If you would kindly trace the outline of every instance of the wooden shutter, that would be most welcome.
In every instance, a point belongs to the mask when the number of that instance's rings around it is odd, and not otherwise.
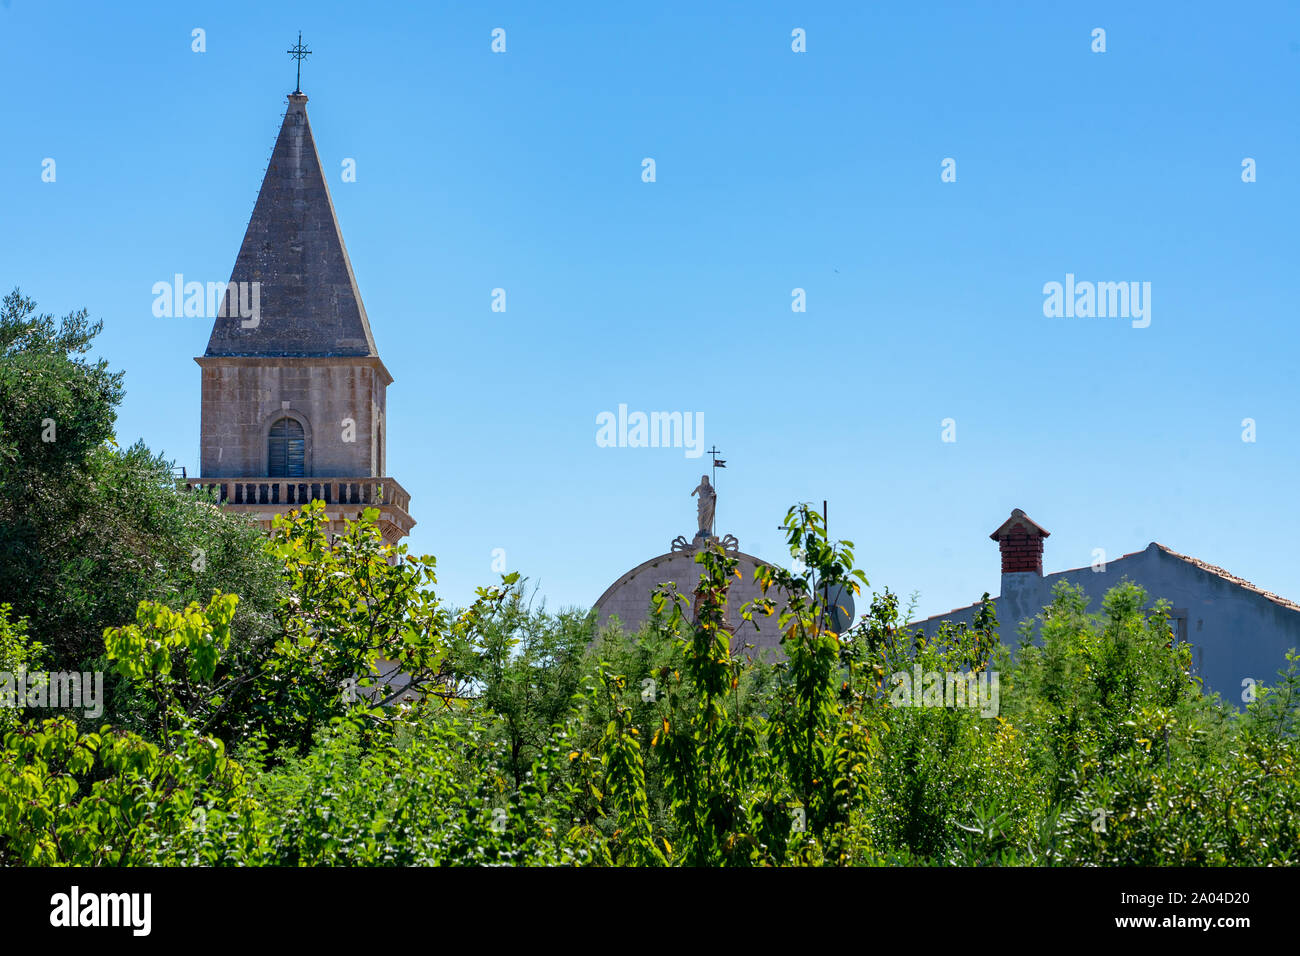
[[[305,475],[305,433],[302,425],[294,419],[281,418],[272,425],[268,440],[268,477],[300,477]]]

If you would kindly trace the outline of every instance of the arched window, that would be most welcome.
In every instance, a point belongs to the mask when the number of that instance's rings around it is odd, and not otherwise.
[[[288,417],[277,420],[271,427],[268,440],[268,477],[304,477],[305,453],[305,436],[302,424]]]

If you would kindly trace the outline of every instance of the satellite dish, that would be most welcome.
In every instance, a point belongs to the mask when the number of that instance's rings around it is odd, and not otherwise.
[[[838,633],[843,633],[853,626],[856,619],[853,592],[850,587],[841,585],[823,592],[826,596],[826,613],[831,629]]]

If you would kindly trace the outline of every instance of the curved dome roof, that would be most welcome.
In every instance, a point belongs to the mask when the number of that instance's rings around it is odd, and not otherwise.
[[[702,573],[692,551],[674,551],[648,559],[617,578],[604,592],[594,605],[600,625],[616,616],[626,631],[635,633],[651,616],[651,596],[658,585],[673,582],[689,602]],[[753,645],[757,651],[774,650],[780,655],[780,633],[777,613],[769,617],[754,615],[757,628],[741,619],[739,609],[743,604],[763,596],[755,581],[755,570],[770,563],[747,553],[730,552],[737,561],[741,577],[731,582],[726,619],[728,625],[735,629],[734,650],[745,644]]]

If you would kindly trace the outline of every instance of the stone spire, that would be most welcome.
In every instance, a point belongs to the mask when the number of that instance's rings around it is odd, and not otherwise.
[[[227,508],[256,516],[268,529],[274,517],[315,501],[323,502],[334,533],[368,506],[379,509],[379,526],[386,540],[396,542],[410,532],[409,495],[386,469],[386,390],[393,380],[378,354],[343,241],[306,114],[306,95],[289,94],[289,105],[204,356],[195,359],[202,370],[200,426],[200,478],[189,483],[210,489]]]
[[[306,112],[307,95],[296,93],[288,95],[289,104],[233,270],[231,283],[259,283],[259,317],[255,324],[242,319],[229,297],[221,317],[216,318],[205,356],[377,356],[376,347],[335,213]]]

